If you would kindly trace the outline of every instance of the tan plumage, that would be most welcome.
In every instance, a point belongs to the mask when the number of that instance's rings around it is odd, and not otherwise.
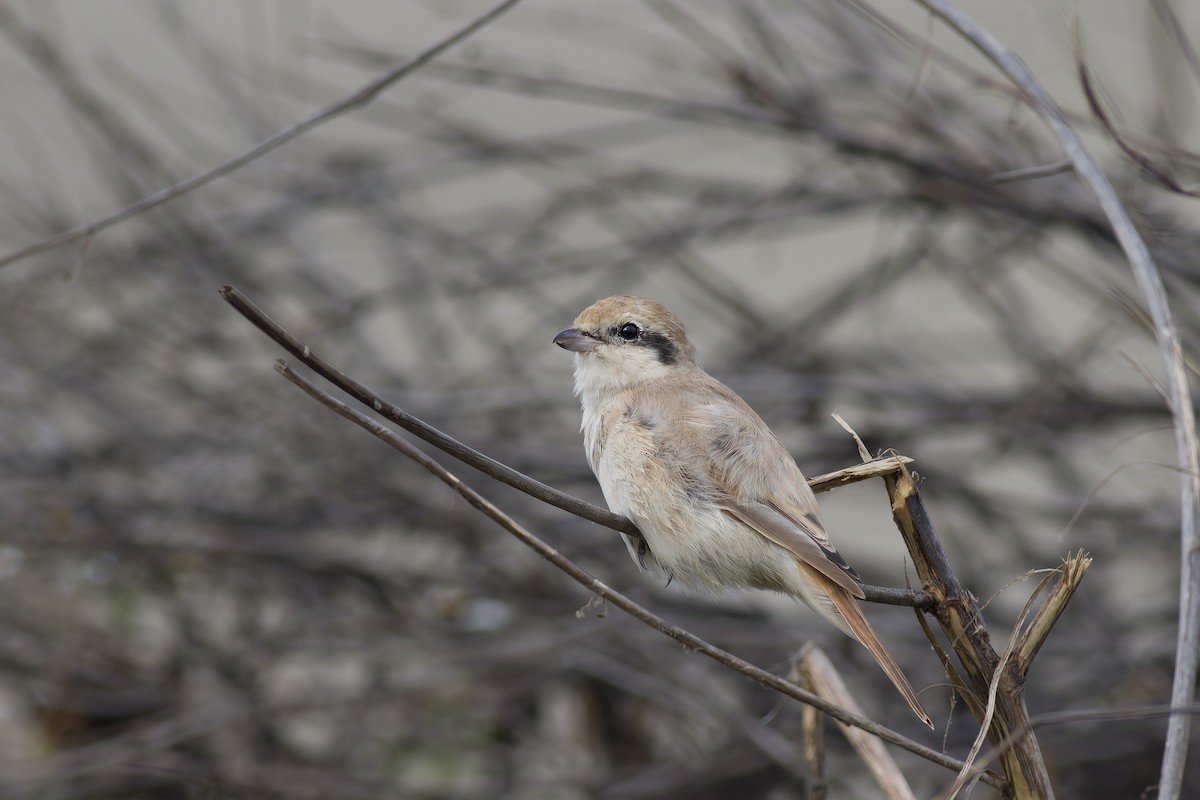
[[[871,628],[855,599],[863,597],[860,578],[838,553],[819,519],[816,499],[794,460],[757,414],[740,397],[699,367],[681,321],[661,305],[642,298],[620,296],[599,301],[586,309],[553,341],[575,354],[575,393],[581,398],[586,455],[612,511],[630,518],[645,535],[645,543],[626,536],[631,555],[645,569],[657,569],[693,590],[712,591],[727,587],[775,590],[798,598],[869,649],[920,719],[933,727],[909,682]]]

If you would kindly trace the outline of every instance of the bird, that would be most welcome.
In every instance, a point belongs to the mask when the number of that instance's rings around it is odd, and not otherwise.
[[[594,302],[552,341],[574,355],[574,392],[581,402],[585,455],[611,511],[632,520],[643,537],[623,534],[632,559],[644,570],[655,572],[695,593],[713,595],[727,588],[769,590],[797,598],[868,649],[922,723],[935,727],[905,675],[873,630],[857,601],[865,597],[860,576],[836,550],[819,516],[817,500],[795,460],[758,414],[737,394],[701,368],[682,321],[661,304],[636,296],[614,296]]]

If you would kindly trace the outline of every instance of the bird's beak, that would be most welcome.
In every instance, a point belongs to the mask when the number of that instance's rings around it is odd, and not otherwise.
[[[558,333],[553,339],[553,343],[566,350],[574,352],[584,352],[592,350],[600,344],[600,340],[581,330],[574,328],[569,328]]]

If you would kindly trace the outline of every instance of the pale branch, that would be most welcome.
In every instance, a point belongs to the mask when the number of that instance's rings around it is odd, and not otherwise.
[[[1085,147],[1049,93],[1040,84],[1025,64],[989,31],[979,25],[948,0],[917,0],[986,56],[1012,80],[1047,123],[1079,177],[1095,195],[1129,261],[1134,276],[1145,298],[1164,366],[1166,388],[1173,417],[1178,466],[1181,474],[1181,555],[1178,635],[1171,703],[1176,708],[1190,705],[1194,696],[1197,669],[1200,664],[1200,539],[1197,532],[1197,516],[1200,511],[1200,466],[1193,404],[1183,352],[1164,284],[1146,244],[1107,177]],[[1160,798],[1171,800],[1180,796],[1191,728],[1190,715],[1175,715],[1170,718],[1159,783]]]
[[[812,643],[806,643],[800,650],[788,678],[816,693],[856,713],[861,713],[861,709],[833,664],[821,648]],[[896,762],[878,740],[858,730],[843,726],[842,732],[881,789],[885,800],[915,800],[915,795]],[[821,720],[816,719],[814,726],[819,732]],[[973,776],[983,770],[968,769]],[[809,733],[806,729],[806,744]]]
[[[1013,731],[1025,730],[1030,725],[1022,694],[1023,680],[1018,680],[1015,669],[1005,670],[1001,658],[994,650],[975,597],[961,585],[944,551],[913,478],[905,467],[899,474],[884,476],[894,518],[925,588],[937,598],[934,614],[963,667],[959,680],[966,685],[965,695],[972,710],[986,726],[987,736],[993,744],[1007,740]],[[1033,736],[1017,738],[1009,748],[998,752],[1002,767],[1016,798],[1046,800],[1055,796],[1038,743]],[[989,724],[987,710],[994,707]]]
[[[619,608],[653,629],[679,642],[689,649],[701,653],[770,689],[819,710],[841,723],[867,732],[931,762],[952,770],[962,770],[964,763],[912,740],[866,717],[836,705],[790,681],[760,668],[665,620],[596,578],[529,531],[467,485],[463,481],[380,422],[333,397],[293,370],[282,360],[275,367],[285,378],[331,410],[366,430],[421,466],[451,488],[475,508],[588,590]],[[1005,788],[1004,781],[995,775],[985,774],[983,780],[999,789]]]
[[[198,173],[150,195],[112,214],[68,230],[0,257],[0,268],[32,256],[81,239],[86,239],[112,226],[150,210],[227,175],[311,130],[352,110],[369,104],[381,93],[400,80],[415,72],[441,54],[483,28],[516,5],[521,0],[503,0],[485,12],[402,63],[382,72],[352,93],[262,140],[247,150],[205,171]]]
[[[826,800],[827,788],[824,727],[820,712],[810,706],[804,706],[802,716],[803,743],[802,748],[808,775],[805,785],[805,800]],[[812,685],[801,680],[801,685],[811,691],[816,691]],[[789,675],[789,679],[796,681],[794,675]]]
[[[409,413],[351,377],[318,355],[307,345],[274,321],[235,287],[223,286],[220,291],[223,298],[251,323],[311,369],[358,401],[424,441],[490,477],[546,503],[579,517],[627,535],[640,537],[641,533],[630,520],[553,488],[473,449]],[[894,455],[818,476],[808,482],[815,492],[823,492],[852,483],[893,473],[913,460],[907,457]],[[930,608],[934,599],[924,591],[864,585],[863,590],[867,601],[883,604]]]
[[[901,466],[912,463],[914,459],[901,455],[891,455],[854,465],[808,479],[808,483],[815,493],[820,493],[861,481],[897,472]]]

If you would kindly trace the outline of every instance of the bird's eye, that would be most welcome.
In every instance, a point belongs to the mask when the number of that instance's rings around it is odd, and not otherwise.
[[[621,326],[617,332],[620,337],[627,341],[632,341],[638,338],[641,333],[640,327],[634,323],[630,322]]]

